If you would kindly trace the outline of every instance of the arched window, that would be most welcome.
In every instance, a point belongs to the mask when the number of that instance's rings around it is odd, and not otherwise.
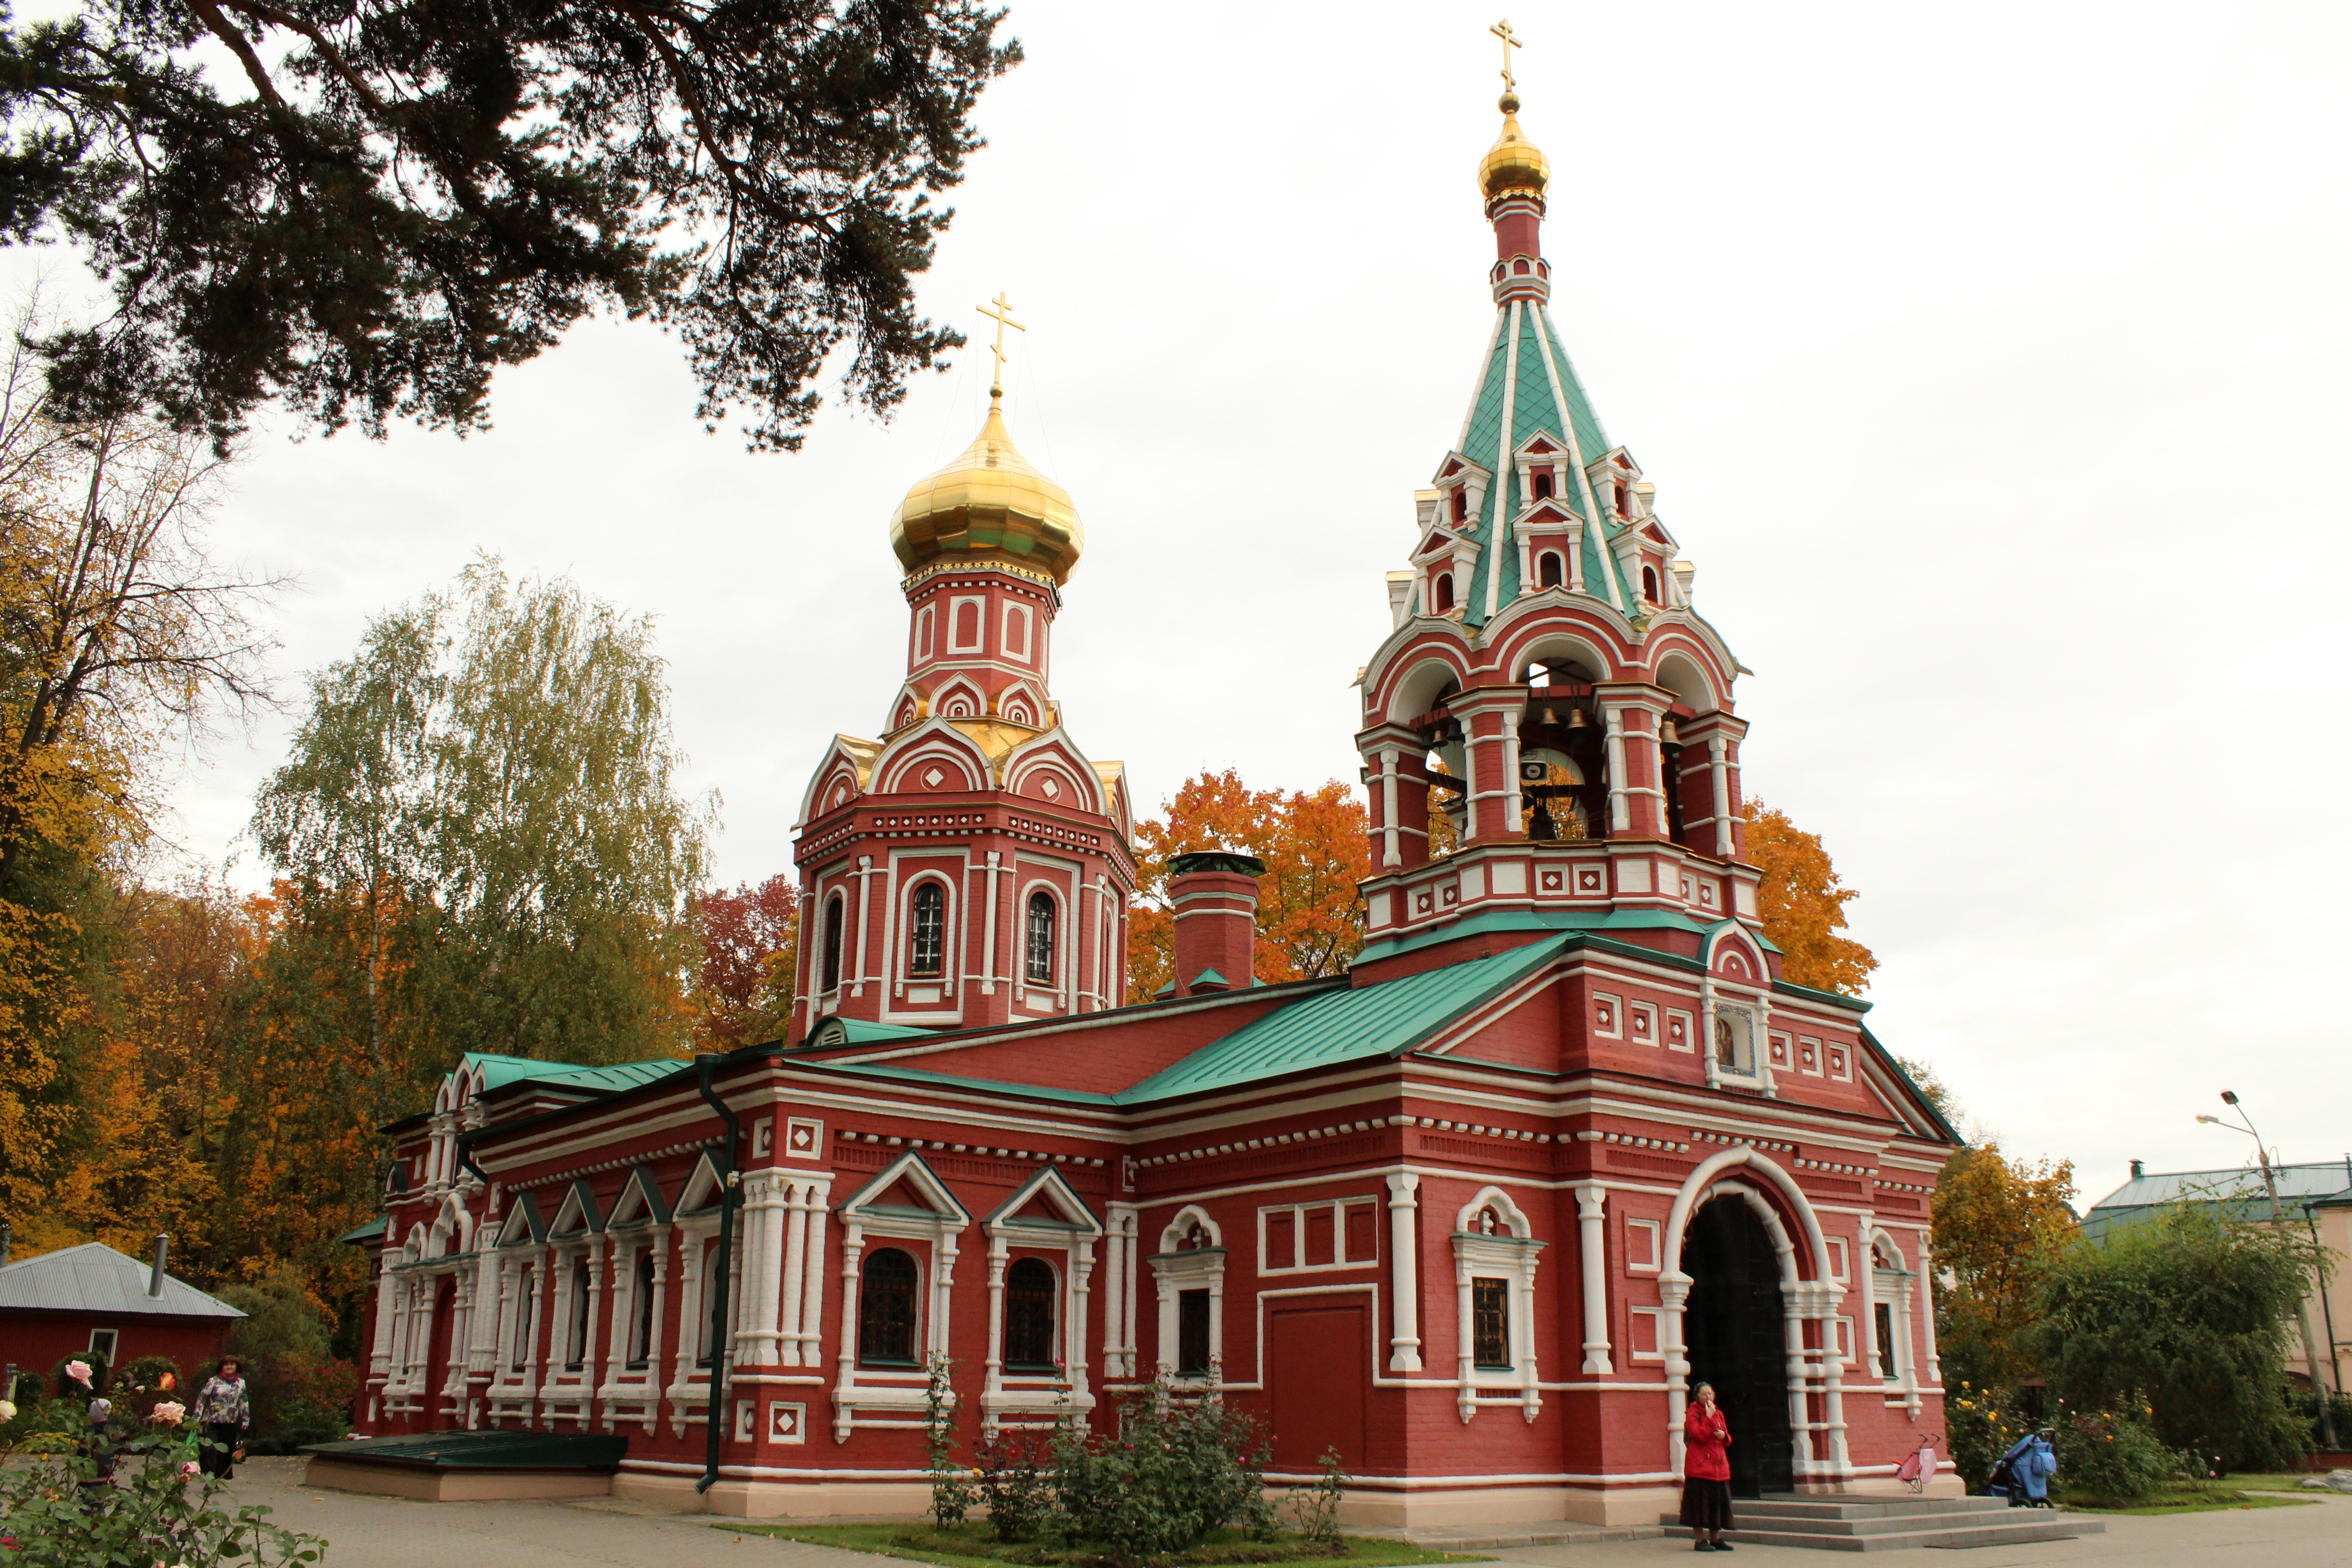
[[[636,1265],[634,1321],[628,1366],[633,1369],[646,1367],[651,1359],[655,1321],[654,1303],[655,1287],[655,1268],[651,1251],[647,1250],[639,1254]]]
[[[926,881],[916,887],[910,900],[908,943],[908,974],[913,978],[938,978],[943,973],[943,947],[945,889],[937,881]]]
[[[862,1363],[912,1365],[915,1361],[917,1268],[912,1258],[903,1250],[887,1247],[875,1252],[864,1262],[859,1306],[859,1357]]]
[[[1467,520],[1467,505],[1466,491],[1458,486],[1451,492],[1451,518],[1456,524]]]
[[[1540,556],[1538,566],[1539,587],[1549,588],[1560,586],[1564,580],[1562,558],[1557,553],[1547,552]]]
[[[1040,890],[1030,896],[1026,908],[1025,974],[1030,985],[1052,986],[1055,974],[1056,911],[1055,901],[1049,893]]]
[[[1055,1332],[1056,1282],[1053,1268],[1044,1261],[1033,1258],[1015,1260],[1005,1274],[1003,1303],[1003,1354],[1006,1370],[1023,1372],[1050,1372],[1055,1370]]]
[[[570,1331],[566,1357],[567,1371],[583,1367],[587,1356],[591,1313],[591,1265],[583,1258],[575,1263],[572,1273]]]
[[[1536,469],[1532,476],[1532,493],[1534,500],[1550,499],[1554,494],[1554,476],[1549,468]]]
[[[1454,605],[1454,583],[1450,574],[1440,574],[1436,579],[1433,587],[1434,610],[1441,615],[1450,613]]]
[[[527,1369],[535,1340],[537,1268],[526,1268],[521,1271],[512,1346],[511,1369],[520,1373]]]
[[[845,900],[837,893],[827,903],[823,944],[822,991],[829,993],[839,988],[845,918]]]
[[[1659,602],[1658,580],[1655,568],[1645,564],[1643,569],[1643,593],[1645,600],[1652,603]]]

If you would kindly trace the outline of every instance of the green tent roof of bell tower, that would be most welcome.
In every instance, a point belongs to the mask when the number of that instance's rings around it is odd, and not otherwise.
[[[1494,473],[1475,522],[1482,550],[1465,606],[1465,621],[1475,625],[1486,621],[1490,596],[1498,613],[1520,593],[1518,553],[1510,533],[1511,521],[1531,498],[1519,493],[1514,454],[1538,433],[1570,447],[1575,474],[1572,491],[1559,500],[1585,520],[1581,568],[1583,591],[1623,611],[1630,608],[1608,545],[1623,529],[1601,516],[1582,475],[1589,466],[1612,448],[1544,305],[1528,300],[1503,304],[1457,450]]]

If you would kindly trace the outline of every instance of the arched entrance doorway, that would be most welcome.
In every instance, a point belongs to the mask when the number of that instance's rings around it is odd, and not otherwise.
[[[1730,1457],[1734,1497],[1750,1498],[1793,1490],[1794,1447],[1790,1426],[1784,1306],[1780,1268],[1770,1235],[1743,1195],[1725,1194],[1707,1203],[1690,1217],[1679,1267],[1693,1280],[1683,1321],[1689,1387],[1695,1393],[1700,1382],[1712,1384],[1733,1436]]]

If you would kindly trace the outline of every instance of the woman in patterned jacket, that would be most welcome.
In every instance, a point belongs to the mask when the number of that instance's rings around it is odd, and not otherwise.
[[[250,1425],[249,1391],[242,1377],[242,1365],[237,1357],[225,1357],[215,1374],[205,1382],[196,1398],[193,1417],[201,1434],[199,1462],[203,1474],[223,1481],[232,1479],[234,1463],[243,1458],[244,1434]]]

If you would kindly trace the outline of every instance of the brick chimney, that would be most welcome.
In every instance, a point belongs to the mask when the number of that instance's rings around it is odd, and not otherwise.
[[[1263,862],[1253,856],[1222,851],[1193,851],[1177,855],[1170,860],[1169,895],[1173,910],[1174,996],[1247,988],[1253,982],[1255,921]]]

